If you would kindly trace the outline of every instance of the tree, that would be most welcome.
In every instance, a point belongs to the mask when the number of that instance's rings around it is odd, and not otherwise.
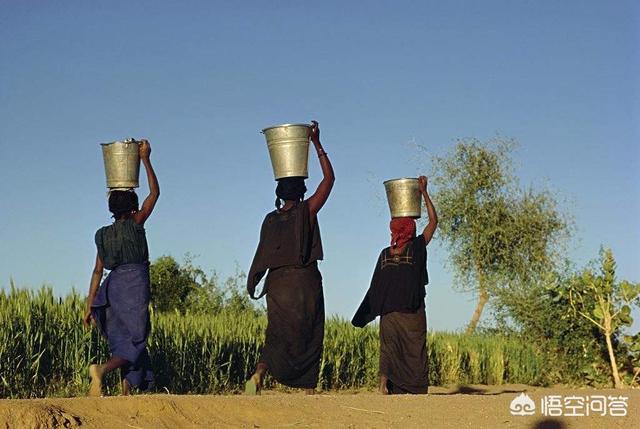
[[[550,191],[522,190],[512,172],[511,152],[515,144],[513,140],[496,139],[485,142],[474,139],[464,139],[459,141],[450,153],[442,157],[434,157],[432,161],[433,172],[432,179],[436,189],[434,196],[438,208],[439,218],[438,237],[443,239],[450,251],[450,260],[460,287],[464,290],[478,292],[478,302],[467,329],[468,335],[474,332],[485,306],[491,297],[498,295],[501,289],[523,286],[527,280],[544,272],[553,266],[558,246],[569,233],[568,223],[558,209],[558,203]]]
[[[246,281],[246,275],[237,268],[235,274],[226,278],[222,283],[218,275],[215,271],[209,276],[204,275],[202,270],[189,264],[189,271],[198,272],[200,280],[199,287],[190,294],[187,300],[187,307],[191,313],[217,313],[221,311],[229,311],[235,313],[244,313],[257,315],[261,312],[254,305],[246,291],[245,287]]]
[[[181,312],[185,311],[187,307],[186,303],[189,295],[199,288],[198,279],[199,272],[190,272],[186,270],[171,256],[161,256],[150,265],[151,295],[151,302],[154,310],[161,312],[177,310]]]
[[[215,270],[208,276],[202,268],[193,264],[193,255],[187,254],[183,263],[179,264],[172,256],[163,256],[155,260],[150,267],[150,272],[152,293],[151,302],[155,310],[159,312],[173,311],[197,313],[217,313],[224,310],[256,316],[262,312],[252,303],[244,288],[246,277],[237,267],[235,274],[221,282]]]
[[[620,332],[621,328],[632,324],[631,307],[636,304],[640,296],[640,284],[633,284],[627,281],[616,282],[615,275],[615,261],[611,249],[602,251],[600,273],[595,273],[590,269],[586,270],[579,276],[558,291],[560,296],[567,297],[570,303],[570,310],[573,315],[579,315],[593,324],[603,333],[606,344],[615,389],[623,386],[614,349],[614,341]]]

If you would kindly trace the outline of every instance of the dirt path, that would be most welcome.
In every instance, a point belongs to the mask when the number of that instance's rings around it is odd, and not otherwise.
[[[0,400],[0,428],[53,428],[57,427],[106,428],[219,428],[233,427],[254,428],[472,428],[608,428],[640,428],[640,390],[605,390],[550,388],[546,389],[512,385],[495,387],[475,386],[455,389],[433,388],[428,396],[396,396],[384,397],[370,392],[328,393],[311,396],[295,393],[264,392],[260,397],[234,396],[156,395],[128,397],[86,398],[56,398],[32,400]],[[628,397],[627,417],[596,416],[582,417],[544,417],[540,409],[543,397],[548,395],[575,396],[584,398],[596,395]],[[510,403],[521,391],[526,391],[536,405],[535,416],[515,416],[510,413]]]

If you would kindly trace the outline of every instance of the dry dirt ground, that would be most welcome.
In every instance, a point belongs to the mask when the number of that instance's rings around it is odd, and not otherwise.
[[[534,428],[538,429],[601,428],[640,428],[640,390],[606,390],[555,388],[539,388],[517,385],[502,386],[470,386],[451,388],[432,388],[428,396],[381,396],[371,392],[325,393],[309,396],[299,393],[265,392],[256,398],[239,395],[200,396],[196,395],[141,395],[130,397],[81,398],[53,398],[30,400],[0,400],[0,428],[170,428],[345,428]],[[577,396],[608,395],[628,397],[627,417],[600,416],[580,417],[544,417],[540,410],[540,403],[545,395]],[[510,402],[524,390],[536,404],[535,416],[512,416],[509,410]]]

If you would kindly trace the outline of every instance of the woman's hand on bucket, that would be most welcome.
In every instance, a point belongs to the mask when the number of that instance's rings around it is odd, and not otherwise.
[[[310,136],[311,141],[315,144],[319,144],[320,140],[320,135],[319,124],[316,120],[312,120]]]
[[[145,139],[143,139],[139,141],[139,155],[141,159],[147,159],[150,157],[151,151],[151,147],[149,141]]]
[[[426,176],[420,176],[418,180],[419,180],[419,185],[421,193],[422,192],[426,192],[427,190],[427,188],[428,180]]]

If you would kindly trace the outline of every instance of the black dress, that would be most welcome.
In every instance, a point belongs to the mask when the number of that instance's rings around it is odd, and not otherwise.
[[[354,326],[363,327],[380,315],[380,351],[379,374],[387,377],[390,383],[389,390],[393,393],[428,393],[428,368],[426,342],[425,286],[429,282],[426,267],[426,246],[423,234],[409,242],[401,255],[392,255],[388,247],[383,250],[378,259],[370,287],[352,320]]]
[[[268,322],[264,347],[259,361],[267,365],[276,381],[288,386],[300,388],[315,388],[318,381],[320,361],[323,348],[324,326],[324,304],[322,284],[322,278],[316,262],[324,257],[317,220],[311,228],[307,203],[302,202],[286,212],[273,211],[267,215],[261,228],[260,241],[249,272],[247,288],[252,298],[257,299],[266,294]],[[268,270],[262,292],[257,297],[254,289]]]

